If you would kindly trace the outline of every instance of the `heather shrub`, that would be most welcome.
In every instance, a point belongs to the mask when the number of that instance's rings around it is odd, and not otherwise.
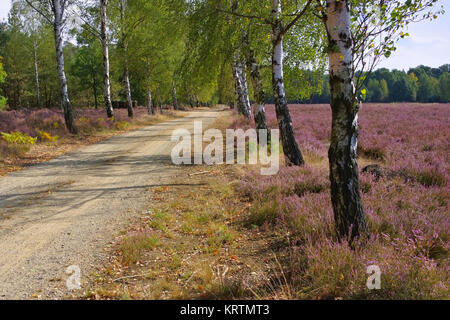
[[[0,158],[1,160],[5,159],[9,157],[16,157],[20,156],[24,154],[30,150],[30,146],[31,145],[27,144],[7,143],[6,141],[2,140],[0,140]]]
[[[279,213],[280,226],[287,228],[292,235],[293,241],[297,241],[302,243],[309,242],[314,243],[323,239],[334,239],[334,230],[333,215],[330,204],[330,195],[327,193],[309,193],[300,198],[296,195],[284,198],[282,201],[283,211]]]
[[[9,133],[17,131],[27,134],[33,137],[39,137],[39,131],[44,131],[48,133],[52,136],[58,135],[59,137],[63,137],[69,135],[65,128],[63,112],[59,109],[27,109],[23,109],[7,111],[0,111],[0,132],[4,132]],[[128,121],[127,110],[123,109],[119,109],[115,110],[115,119],[105,119],[105,113],[104,109],[76,109],[76,123],[79,127],[81,135],[87,134],[91,134],[96,131],[107,129],[115,129],[115,123],[122,123],[118,126],[124,128],[127,126],[124,122]],[[147,117],[147,109],[143,107],[137,107],[135,110],[135,117],[133,121],[138,122],[143,118]],[[172,114],[170,111],[166,114]]]
[[[449,278],[446,268],[439,266],[431,260],[415,253],[414,246],[403,245],[397,246],[394,240],[386,239],[373,239],[368,243],[356,249],[352,249],[345,243],[340,243],[328,240],[313,244],[305,244],[304,251],[307,261],[304,272],[301,273],[297,282],[308,288],[299,294],[302,298],[312,298],[333,299],[337,298],[354,299],[443,299],[448,297],[448,290],[447,286]],[[381,290],[368,290],[366,286],[367,277],[366,268],[371,265],[378,265],[381,270]]]
[[[287,283],[294,298],[329,299],[339,298],[350,299],[435,299],[448,298],[450,233],[450,216],[448,212],[448,188],[450,133],[450,105],[415,105],[401,104],[385,105],[364,105],[360,113],[360,143],[358,148],[360,167],[382,161],[382,175],[371,174],[370,170],[360,175],[360,191],[371,237],[364,243],[350,248],[345,242],[339,243],[335,237],[333,213],[330,199],[327,155],[331,118],[329,105],[310,105],[290,106],[296,137],[307,161],[307,167],[281,167],[276,176],[262,176],[256,171],[249,171],[235,189],[250,200],[252,205],[247,217],[247,223],[258,226],[268,224],[281,235],[285,235],[288,245],[282,250],[290,252],[289,257],[296,257],[297,261],[283,261],[284,273],[289,278],[279,280]],[[381,270],[381,290],[368,290],[366,286],[366,268],[370,265],[378,265]],[[266,108],[269,127],[276,128],[277,124],[273,105]],[[239,119],[232,124],[234,128],[247,128],[252,124]]]
[[[300,197],[308,193],[319,193],[326,190],[329,186],[329,183],[324,171],[315,168],[305,167],[281,167],[277,175],[269,176],[261,176],[258,171],[252,171],[246,176],[244,178],[238,189],[252,200],[263,202],[267,199],[271,199],[289,196],[296,194]]]
[[[420,232],[422,237],[432,242],[441,240],[445,242],[449,241],[450,223],[450,218],[447,212],[447,203],[444,199],[448,193],[436,187],[425,187],[420,185],[408,184],[401,184],[396,181],[385,181],[372,184],[372,189],[370,192],[363,194],[363,203],[367,218],[370,230],[376,234],[384,234],[394,238],[406,240],[412,237]]]
[[[247,118],[242,115],[239,115],[234,109],[234,114],[233,119],[234,119],[231,125],[230,126],[231,129],[237,129],[239,128],[244,130],[244,131],[250,128],[254,128],[253,123],[252,125],[252,120],[247,119]]]
[[[319,193],[325,191],[328,187],[326,183],[322,183],[314,181],[308,180],[304,180],[306,181],[299,181],[295,183],[293,187],[293,191],[297,196],[301,197],[307,193]]]
[[[55,142],[68,136],[72,136],[66,130],[62,109],[28,109],[24,108],[16,110],[0,110],[0,132],[5,133],[0,138],[0,157],[3,159],[20,156],[27,152],[30,148],[29,144],[33,141],[46,142]],[[160,115],[152,116],[148,116],[146,107],[135,107],[135,117],[132,121],[128,117],[126,109],[116,109],[114,118],[105,118],[105,113],[104,109],[75,109],[75,122],[79,130],[79,137],[93,134],[98,131],[109,130],[124,130],[130,126],[130,120],[134,123],[145,125],[150,123],[154,119],[160,119]],[[166,115],[173,115],[173,112],[167,110]],[[8,144],[5,139],[10,141]],[[26,141],[27,144],[21,143]]]
[[[358,294],[361,289],[365,287],[365,266],[362,260],[356,258],[356,253],[349,248],[348,245],[339,243],[325,239],[318,243],[307,243],[302,249],[306,261],[301,274],[296,275],[298,278],[294,281],[301,290],[297,294],[299,298],[322,299],[349,298],[354,295]]]
[[[300,238],[304,238],[321,234],[332,235],[332,217],[329,204],[329,195],[327,191],[329,187],[329,183],[327,178],[322,171],[313,168],[303,167],[282,167],[277,176],[260,176],[257,171],[249,174],[238,188],[244,194],[253,200],[253,205],[250,211],[247,224],[259,226],[266,224],[275,224],[287,227]],[[331,223],[326,228],[324,225],[327,221]]]
[[[96,128],[92,123],[90,118],[83,116],[82,116],[75,120],[75,122],[80,134],[87,135],[94,133],[97,129]]]

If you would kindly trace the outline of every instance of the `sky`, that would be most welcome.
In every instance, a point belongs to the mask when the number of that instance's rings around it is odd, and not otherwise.
[[[409,25],[409,29],[410,37],[402,39],[397,43],[397,51],[393,53],[389,59],[385,59],[377,66],[391,69],[408,70],[408,69],[422,64],[431,67],[437,67],[446,64],[450,64],[450,0],[439,0],[438,5],[443,5],[446,12],[436,20],[430,22],[429,20],[416,23]]]
[[[439,0],[438,5],[444,5],[446,13],[433,22],[425,21],[409,25],[408,33],[412,36],[400,40],[397,45],[397,51],[388,59],[383,59],[377,67],[385,67],[391,69],[397,69],[406,71],[410,68],[423,64],[432,67],[436,67],[450,63],[450,0]],[[0,0],[0,20],[6,19],[11,6],[11,0]]]

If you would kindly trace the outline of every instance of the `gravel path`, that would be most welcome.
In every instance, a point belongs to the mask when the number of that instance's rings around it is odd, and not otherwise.
[[[78,265],[81,270],[81,281],[83,285],[83,274],[89,274],[95,264],[107,257],[101,251],[133,214],[144,209],[148,195],[147,188],[171,184],[171,178],[178,169],[171,164],[170,155],[171,149],[174,144],[171,140],[172,130],[179,128],[186,128],[193,131],[193,120],[202,120],[204,129],[217,118],[217,111],[189,112],[187,117],[147,127],[111,138],[60,157],[11,174],[4,178],[0,178],[0,299],[20,299],[39,298],[56,299],[69,295],[66,285],[66,269],[71,265]]]

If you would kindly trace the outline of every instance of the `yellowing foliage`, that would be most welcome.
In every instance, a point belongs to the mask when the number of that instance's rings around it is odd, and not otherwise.
[[[121,121],[117,123],[116,122],[115,127],[119,130],[123,130],[129,127],[129,123],[126,121]]]
[[[2,137],[5,141],[9,143],[26,144],[35,144],[37,140],[37,138],[32,137],[28,135],[25,133],[19,132],[15,132],[9,133],[1,132]]]
[[[54,142],[58,140],[59,136],[55,135],[56,136],[50,136],[52,135],[47,132],[43,131],[39,131],[39,133],[41,140],[45,141]]]

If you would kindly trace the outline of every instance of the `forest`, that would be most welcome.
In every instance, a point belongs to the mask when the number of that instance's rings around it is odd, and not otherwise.
[[[0,235],[0,294],[8,299],[279,299],[448,299],[449,215],[448,208],[450,64],[434,67],[420,65],[405,71],[377,67],[397,50],[398,43],[409,37],[409,25],[448,18],[440,0],[14,0],[6,21],[0,23],[0,176],[0,226],[7,230]],[[266,177],[259,174],[262,163],[252,165],[218,162],[206,162],[205,143],[210,156],[220,134],[232,130],[243,135],[244,160],[247,150],[265,150],[282,159],[279,171]],[[173,162],[174,131],[184,130],[198,137],[195,126],[199,122],[217,134],[201,140],[199,163],[182,165]],[[239,138],[223,148],[227,156],[239,152]],[[245,140],[255,129],[255,141]],[[199,156],[194,142],[194,152],[184,156]]]
[[[142,6],[135,0],[127,7],[112,3],[108,17],[112,20],[109,32],[112,95],[115,100],[126,100],[126,88],[123,88],[124,74],[121,66],[127,58],[131,97],[140,105],[148,103],[148,86],[153,87],[155,97],[166,103],[171,103],[173,90],[177,90],[182,103],[192,105],[200,100],[205,103],[232,103],[233,99],[231,70],[225,53],[221,60],[211,53],[202,52],[199,40],[188,40],[196,33],[209,26],[190,23],[195,16],[177,15],[175,11],[186,5],[181,2],[153,3]],[[8,20],[0,24],[0,52],[2,67],[0,86],[3,94],[0,106],[12,109],[23,108],[50,108],[58,105],[58,79],[55,73],[56,63],[53,47],[54,38],[52,27],[45,19],[24,2],[17,1],[11,11]],[[102,58],[102,46],[99,40],[99,9],[95,2],[83,1],[72,5],[70,16],[72,20],[66,31],[67,38],[63,44],[66,71],[72,103],[80,108],[99,107],[103,102],[104,83],[102,76],[104,69]],[[380,69],[370,72],[364,80],[365,102],[450,102],[450,65],[433,68],[421,65],[407,71]],[[324,57],[313,52],[311,47],[302,47],[303,53],[292,52],[285,62],[285,82],[288,101],[294,103],[327,103],[330,99],[329,77],[325,73]],[[270,89],[270,73],[265,70],[271,62],[261,57],[262,75],[265,88],[265,101],[274,102],[274,96]],[[163,22],[144,21],[143,17],[151,13],[157,15],[155,9],[168,14]],[[311,62],[306,68],[297,66],[294,60],[295,54],[306,55],[298,58],[306,65]],[[200,56],[194,57],[188,51],[188,46],[198,46]],[[298,49],[299,42],[295,43],[288,35],[288,50]],[[205,72],[200,72],[194,76],[188,72],[194,67],[205,68]],[[215,59],[215,61],[202,60],[205,66],[194,66],[203,58]],[[162,55],[147,61],[149,52]],[[141,10],[142,17],[136,17],[133,10]],[[162,33],[169,28],[172,32],[170,36]],[[130,51],[125,56],[123,50]],[[167,10],[174,10],[169,15]],[[319,37],[313,41],[321,41]]]
[[[436,68],[427,67],[422,65],[408,70],[408,72],[397,70],[390,70],[383,68],[374,71],[366,78],[364,88],[366,91],[365,102],[421,102],[425,103],[430,102],[439,102],[444,103],[449,102],[450,82],[450,65],[446,64]],[[327,103],[330,98],[329,86],[327,84],[328,79],[324,78],[321,94],[314,94],[311,98],[303,100],[302,102],[317,103]]]

